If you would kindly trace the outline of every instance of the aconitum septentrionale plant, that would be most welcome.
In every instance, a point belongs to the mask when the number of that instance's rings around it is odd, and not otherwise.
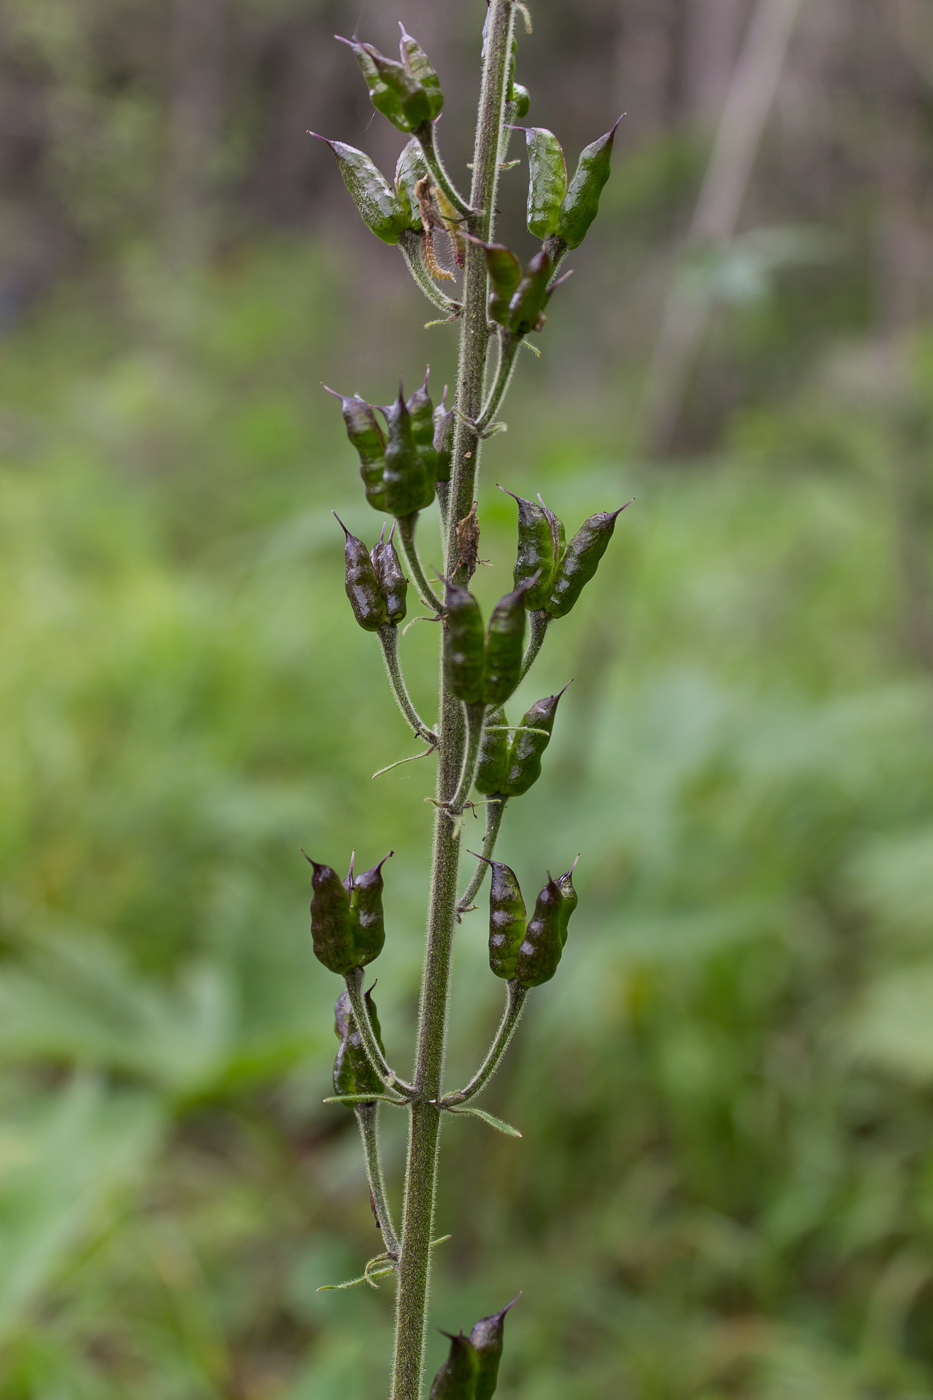
[[[391,1400],[421,1400],[441,1123],[446,1113],[472,1113],[500,1132],[516,1131],[475,1106],[511,1042],[530,990],[555,976],[577,902],[570,869],[555,878],[548,873],[530,915],[514,872],[493,856],[505,806],[538,780],[561,696],[544,696],[511,726],[503,708],[535,661],[552,623],[571,611],[609,544],[620,510],[590,516],[567,543],[563,523],[543,504],[516,496],[518,538],[513,587],[485,620],[469,586],[477,561],[479,531],[475,503],[483,443],[502,426],[499,414],[521,346],[542,331],[565,254],[583,242],[609,174],[615,126],[583,150],[571,179],[558,138],[545,129],[518,126],[529,110],[529,93],[516,79],[516,18],[531,28],[527,8],[513,0],[489,0],[485,22],[481,87],[469,198],[454,185],[441,158],[435,125],[445,102],[438,74],[417,41],[403,30],[396,61],[365,42],[346,41],[362,70],[373,104],[407,139],[391,183],[362,151],[334,139],[327,142],[363,220],[377,237],[399,248],[417,284],[459,336],[458,376],[452,403],[432,404],[427,382],[383,408],[337,393],[367,500],[385,523],[372,549],[345,529],[346,590],[355,619],[382,647],[392,692],[414,734],[437,756],[433,857],[415,1067],[411,1083],[399,1076],[386,1055],[373,999],[364,990],[364,970],[384,947],[383,862],[342,880],[331,866],[313,860],[312,934],[316,956],[346,983],[336,1005],[335,1101],[351,1107],[359,1121],[373,1204],[384,1247],[354,1284],[397,1275],[397,1306]],[[489,872],[489,960],[491,972],[506,982],[506,1006],[494,1041],[471,1082],[446,1093],[442,1082],[454,933],[470,911]],[[507,1306],[451,1338],[449,1356],[432,1383],[433,1400],[486,1400],[495,1393]],[[398,640],[409,588],[401,560],[423,606],[438,620],[442,661],[438,719],[428,724],[418,715],[404,683]],[[512,137],[523,129],[528,157],[527,227],[542,245],[526,264],[495,238],[496,190]],[[396,1228],[380,1161],[377,1116],[383,1103],[406,1109],[410,1119],[401,1229]],[[459,888],[463,814],[475,789],[486,812],[485,838],[462,892]],[[421,561],[416,538],[421,515],[437,501],[444,540],[443,568],[433,579]]]

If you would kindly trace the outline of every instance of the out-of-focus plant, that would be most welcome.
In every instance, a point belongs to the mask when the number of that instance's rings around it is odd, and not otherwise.
[[[517,14],[531,27],[526,7],[511,0],[490,0],[484,32],[483,69],[469,198],[460,193],[440,158],[436,127],[444,100],[437,72],[417,41],[403,29],[397,62],[366,42],[346,41],[361,66],[374,106],[408,138],[391,184],[362,150],[326,138],[365,224],[385,243],[398,244],[418,286],[459,332],[459,367],[452,405],[433,406],[426,373],[422,387],[379,410],[359,396],[338,395],[349,440],[358,453],[366,500],[395,523],[370,549],[344,526],[347,594],[356,622],[379,639],[392,691],[412,731],[438,759],[431,879],[415,1070],[410,1084],[396,1072],[386,1054],[372,997],[364,988],[364,968],[378,958],[386,939],[383,900],[385,856],[372,868],[342,879],[329,864],[313,860],[312,932],[316,956],[346,983],[336,1007],[335,1101],[352,1107],[360,1124],[373,1212],[385,1246],[347,1286],[398,1275],[392,1400],[418,1400],[422,1393],[441,1124],[445,1114],[473,1114],[507,1135],[520,1133],[473,1105],[506,1054],[530,990],[555,976],[577,900],[570,867],[556,879],[549,872],[530,917],[514,871],[492,858],[506,803],[534,785],[550,738],[560,695],[542,698],[511,727],[503,708],[536,660],[552,621],[570,613],[606,551],[622,508],[592,514],[567,543],[563,523],[542,503],[518,497],[518,545],[513,589],[499,600],[486,624],[469,584],[480,557],[477,488],[482,444],[505,425],[497,419],[522,345],[542,329],[562,258],[585,238],[609,174],[615,126],[585,149],[570,180],[558,138],[543,128],[526,130],[529,162],[528,229],[542,245],[526,264],[495,238],[496,192],[514,122],[528,111],[530,96],[515,80]],[[444,1093],[443,1076],[455,926],[471,911],[489,869],[489,961],[492,972],[507,982],[506,1005],[498,1031],[478,1071],[464,1088]],[[488,1400],[496,1388],[507,1306],[456,1335],[430,1392],[438,1400]],[[399,629],[407,614],[408,583],[396,549],[396,537],[420,602],[438,628],[442,660],[437,722],[422,721],[408,693],[400,662]],[[377,1115],[383,1102],[409,1113],[409,1142],[401,1227],[397,1232],[381,1165]],[[463,818],[475,787],[486,810],[486,837],[464,891],[458,894]],[[437,499],[442,522],[442,567],[431,580],[415,541],[421,514]],[[438,261],[436,239],[446,240],[463,286],[455,300],[436,284],[456,282],[457,272]],[[499,348],[494,370],[488,364],[492,342]]]

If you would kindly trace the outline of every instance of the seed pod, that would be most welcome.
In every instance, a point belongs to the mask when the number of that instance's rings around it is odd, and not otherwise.
[[[529,584],[523,584],[502,598],[493,610],[486,633],[482,697],[484,704],[502,705],[515,690],[520,678],[523,654],[526,616],[525,599]]]
[[[506,784],[509,756],[509,744],[505,712],[500,706],[487,710],[474,785],[478,791],[486,796],[494,796],[502,793]]]
[[[348,994],[345,989],[335,1005],[335,1032],[340,1042],[333,1070],[334,1089],[336,1094],[372,1093],[381,1095],[384,1091],[384,1085],[372,1068],[362,1044],[362,1039],[353,1015]],[[385,1053],[376,1008],[370,993],[366,991],[365,999],[375,1037],[380,1049]]]
[[[327,392],[340,399],[343,418],[349,440],[356,449],[360,460],[360,470],[368,503],[378,510],[386,510],[383,482],[386,440],[371,405],[357,396],[345,397],[324,386]]]
[[[436,480],[437,464],[437,452],[434,446],[434,418],[433,407],[427,388],[430,368],[428,368],[422,385],[409,398],[406,405],[410,414],[413,440],[423,463],[426,479],[432,483]]]
[[[394,852],[390,851],[378,864],[354,878],[352,857],[348,875],[343,883],[349,899],[350,914],[353,922],[353,937],[356,956],[355,966],[363,966],[374,960],[381,952],[385,942],[385,929],[382,897],[384,886],[381,867]]]
[[[499,1312],[479,1320],[473,1327],[470,1334],[470,1341],[478,1355],[479,1365],[474,1400],[490,1400],[495,1393],[504,1339],[504,1321],[507,1313],[517,1300],[517,1297]]]
[[[384,603],[387,622],[394,625],[399,623],[406,617],[408,581],[403,575],[399,558],[393,542],[394,522],[388,540],[380,539],[371,551],[371,558],[380,592]]]
[[[387,421],[388,431],[383,478],[385,509],[397,517],[407,516],[428,506],[434,498],[434,481],[428,475],[414,439],[411,414],[403,397],[403,391],[400,385],[397,401],[382,410]]]
[[[508,101],[514,105],[514,118],[521,121],[527,114],[530,107],[530,92],[522,83],[511,83],[508,94]]]
[[[315,956],[332,972],[344,975],[360,964],[354,936],[356,923],[351,914],[349,894],[331,866],[308,860],[313,868],[311,911],[311,929]]]
[[[526,586],[525,601],[529,611],[543,609],[549,596],[556,567],[557,557],[552,521],[557,519],[544,507],[506,491],[518,504],[518,547],[513,579],[515,588]]]
[[[470,1340],[461,1332],[458,1336],[446,1335],[450,1337],[451,1344],[449,1356],[435,1376],[428,1400],[475,1400],[477,1378],[479,1371],[479,1358]]]
[[[427,55],[414,38],[405,31],[400,23],[401,32],[400,49],[400,58],[410,74],[427,95],[430,119],[436,118],[442,110],[444,100],[437,72]]]
[[[368,87],[371,101],[400,131],[410,133],[430,122],[438,112],[437,99],[440,91],[430,93],[404,63],[389,59],[373,46],[340,38],[355,54]]]
[[[598,211],[600,194],[609,177],[614,136],[620,122],[621,116],[610,131],[586,147],[583,151],[561,207],[556,233],[570,249],[576,248],[583,240]]]
[[[445,683],[455,697],[468,704],[479,703],[483,692],[484,675],[485,639],[481,612],[477,601],[468,590],[447,582],[445,594],[444,637],[443,642]]]
[[[501,790],[504,795],[517,796],[524,794],[540,777],[542,756],[549,743],[558,704],[563,694],[563,690],[557,694],[540,699],[526,712],[521,721],[521,727],[513,739],[508,756],[505,780]]]
[[[335,157],[339,170],[365,224],[378,238],[391,245],[397,244],[404,229],[420,228],[420,219],[390,185],[374,163],[365,153],[347,144],[310,133],[327,143]]]
[[[420,202],[415,192],[416,185],[429,174],[418,138],[412,137],[400,153],[395,172],[395,190],[403,208],[410,216],[411,221],[409,226],[417,231],[422,228],[422,222]]]
[[[510,302],[521,280],[521,268],[518,260],[514,253],[504,245],[496,243],[483,244],[485,259],[490,286],[488,302],[488,311],[491,318],[497,324],[504,326],[508,323]]]
[[[529,184],[527,204],[527,227],[534,236],[544,239],[556,231],[561,212],[561,206],[567,192],[567,170],[562,146],[551,131],[541,128],[529,128],[525,131],[529,166]]]
[[[364,630],[375,631],[386,622],[386,605],[377,577],[372,558],[361,540],[350,532],[333,511],[345,534],[345,590],[357,622]]]
[[[492,973],[508,981],[515,977],[517,959],[526,931],[526,909],[517,878],[509,867],[499,862],[489,861],[491,872],[489,915],[489,962]]]
[[[541,327],[544,308],[549,300],[548,286],[554,270],[552,260],[545,250],[541,249],[529,261],[509,302],[507,327],[515,335],[523,336]]]
[[[451,476],[452,458],[454,415],[453,410],[445,410],[443,398],[441,404],[434,412],[434,446],[437,452],[436,478],[438,482],[449,481]]]
[[[566,944],[569,920],[578,903],[578,896],[573,886],[572,875],[580,856],[578,856],[568,871],[557,879],[557,883],[562,899],[560,922],[562,945]]]
[[[563,898],[559,885],[549,875],[547,884],[538,896],[533,916],[529,922],[515,962],[514,980],[526,988],[540,985],[554,977],[562,953],[565,933],[561,926]]]
[[[545,604],[545,610],[552,617],[564,617],[574,606],[584,587],[594,576],[614,530],[617,517],[626,506],[614,512],[598,512],[587,519],[562,553],[554,578],[550,594]]]

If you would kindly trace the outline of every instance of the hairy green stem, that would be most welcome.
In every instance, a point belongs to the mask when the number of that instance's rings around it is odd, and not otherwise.
[[[406,562],[413,577],[420,597],[425,606],[433,609],[435,613],[443,614],[444,606],[434,592],[426,576],[415,542],[415,527],[418,516],[418,511],[410,515],[397,518],[399,539]]]
[[[523,659],[520,680],[524,679],[533,665],[544,642],[551,619],[550,615],[543,610],[539,610],[528,613],[529,634]]]
[[[404,717],[416,736],[436,748],[438,741],[437,735],[423,723],[409,696],[400,665],[399,652],[398,627],[392,623],[378,628],[378,634],[392,692]]]
[[[400,1250],[388,1202],[381,1161],[378,1137],[378,1103],[359,1105],[355,1111],[363,1145],[366,1164],[367,1176],[373,1203],[373,1208],[379,1225],[386,1251],[391,1259],[398,1260]]]
[[[423,261],[421,235],[413,230],[405,230],[400,237],[398,245],[411,275],[428,300],[439,309],[446,312],[453,319],[460,314],[461,304],[448,297],[439,289],[431,278]]]
[[[374,1032],[363,992],[363,985],[364,972],[362,967],[356,967],[344,977],[354,1018],[360,1033],[363,1047],[373,1069],[389,1089],[394,1089],[410,1098],[414,1096],[416,1091],[414,1087],[398,1077],[388,1064],[380,1048]]]
[[[434,824],[434,845],[425,959],[422,982],[415,1085],[422,1097],[411,1106],[398,1284],[391,1400],[421,1400],[441,1115],[439,1107],[446,1037],[453,934],[455,930],[460,837],[459,824],[451,821],[447,810],[437,807]],[[480,411],[488,346],[485,263],[481,247],[468,243],[464,281],[464,309],[460,319],[460,350],[456,402],[459,412],[453,450],[445,571],[449,574],[457,555],[456,523],[470,512],[475,493],[479,438],[467,420],[476,418]],[[469,231],[486,242],[491,237],[513,17],[513,0],[490,0],[474,159]],[[439,803],[448,803],[457,790],[467,744],[462,704],[447,691],[441,671],[440,740],[436,796]]]
[[[501,332],[499,339],[499,356],[495,378],[488,397],[476,426],[480,433],[484,433],[489,426],[508,389],[521,343],[521,339],[506,332]]]
[[[456,792],[447,805],[448,812],[454,816],[458,816],[465,806],[475,778],[479,758],[486,706],[482,704],[466,705],[466,726],[467,732],[465,753]]]
[[[494,1040],[481,1067],[465,1088],[447,1096],[441,1102],[441,1108],[450,1108],[468,1101],[481,1092],[497,1070],[507,1050],[522,1013],[528,989],[511,980],[508,984],[508,993],[506,1007]]]
[[[501,825],[502,818],[508,799],[507,797],[489,799],[486,805],[486,828],[482,851],[482,859],[478,860],[476,868],[466,889],[459,899],[457,905],[458,916],[468,912],[482,885],[489,868],[488,863],[492,858]]]
[[[465,217],[471,215],[470,207],[455,188],[444,166],[437,148],[434,123],[429,123],[415,132],[419,142],[425,162],[435,183],[443,192],[447,199],[460,215]]]

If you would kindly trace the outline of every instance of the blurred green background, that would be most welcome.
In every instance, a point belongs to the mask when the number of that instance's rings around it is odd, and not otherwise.
[[[521,1127],[521,1143],[463,1119],[445,1129],[433,1324],[455,1330],[525,1290],[509,1322],[502,1400],[912,1400],[933,1394],[933,263],[933,28],[928,0],[756,0],[541,0],[519,58],[534,123],[556,129],[571,157],[626,109],[601,213],[508,404],[509,433],[488,444],[481,498],[484,604],[506,591],[514,549],[514,506],[494,485],[545,497],[570,526],[635,494],[594,584],[552,635],[513,710],[573,678],[539,784],[507,812],[500,851],[528,887],[582,850],[573,934],[557,979],[540,991],[484,1106]],[[385,1394],[392,1291],[315,1292],[358,1271],[376,1246],[353,1117],[320,1101],[331,1087],[333,979],[311,957],[303,847],[340,867],[354,846],[366,866],[392,847],[378,1001],[390,1055],[405,1071],[420,967],[433,773],[427,763],[369,776],[415,748],[386,691],[375,641],[354,627],[342,590],[342,539],[330,511],[373,540],[353,457],[321,381],[383,403],[398,379],[451,378],[453,331],[434,327],[396,252],[368,238],[314,129],[356,143],[390,169],[402,140],[373,116],[353,61],[330,35],[355,32],[387,47],[399,17],[432,51],[449,94],[442,135],[462,181],[476,84],[482,0],[352,4],[315,0],[5,0],[0,15],[0,853],[0,1397],[4,1400],[360,1400]],[[449,1082],[470,1074],[500,1011],[479,911],[459,935]],[[430,714],[436,635],[420,625],[403,642],[412,691]],[[524,163],[502,182],[503,233],[523,252]],[[398,1191],[405,1123],[385,1122],[390,1176]],[[709,157],[718,131],[734,198],[731,212]]]

